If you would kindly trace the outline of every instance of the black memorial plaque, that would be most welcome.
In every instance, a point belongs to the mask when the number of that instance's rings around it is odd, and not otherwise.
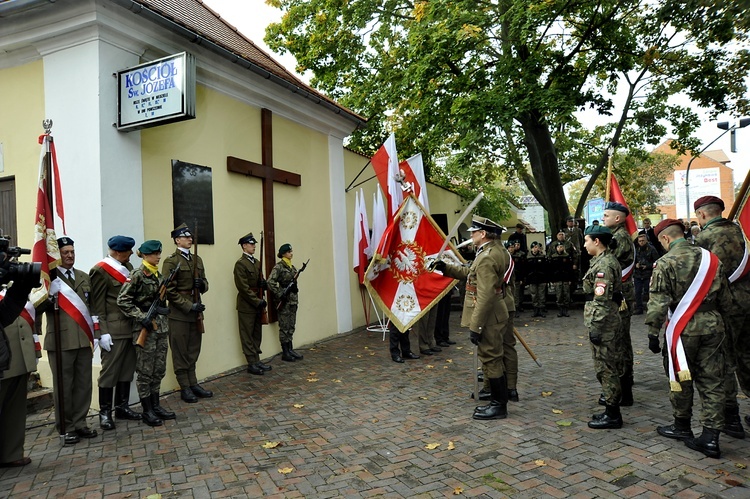
[[[194,232],[197,224],[198,244],[214,244],[214,233],[212,191],[212,172],[210,167],[197,165],[176,160],[172,160],[172,183],[174,228],[185,222]]]

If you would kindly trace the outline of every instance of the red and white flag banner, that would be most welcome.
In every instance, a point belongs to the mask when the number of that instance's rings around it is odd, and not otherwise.
[[[742,230],[744,237],[744,252],[742,261],[738,267],[729,278],[729,282],[734,282],[745,276],[750,270],[750,265],[747,263],[750,258],[749,250],[750,236],[750,206],[748,206],[747,197],[743,201],[743,203],[736,216],[736,221]]]
[[[669,312],[665,335],[668,351],[670,387],[672,391],[681,391],[680,382],[690,380],[691,376],[680,336],[683,331],[698,309],[708,293],[718,270],[719,259],[716,255],[701,247],[702,258],[696,275],[685,294],[676,307],[674,312]]]
[[[638,233],[637,225],[630,209],[623,195],[614,173],[610,174],[610,200],[621,204],[628,208],[629,213],[626,218],[625,222],[625,226],[632,240],[636,240]],[[623,282],[627,281],[634,272],[635,264],[635,257],[632,263],[626,267],[622,269],[622,280]],[[633,255],[635,255],[635,246],[633,242]]]
[[[34,244],[32,248],[32,261],[41,263],[41,286],[31,291],[31,302],[37,306],[47,298],[50,285],[50,272],[60,264],[60,256],[55,229],[55,217],[59,219],[65,233],[63,202],[61,184],[54,142],[49,134],[45,134],[39,137],[41,148],[36,213],[34,229]],[[55,210],[49,204],[47,174],[52,174],[53,195]],[[48,150],[50,154],[51,167],[49,173],[45,166],[45,160]]]
[[[383,145],[382,145],[371,159],[371,162],[381,188],[386,197],[386,215],[389,222],[395,214],[402,202],[404,197],[403,191],[400,184],[397,179],[401,177],[394,134],[391,134]]]
[[[403,161],[399,164],[400,172],[402,172],[404,177],[404,183],[417,198],[428,214],[430,211],[427,195],[426,181],[424,173],[423,159],[421,153],[419,153]]]
[[[367,272],[365,283],[377,305],[387,314],[393,324],[402,332],[407,330],[446,294],[450,291],[457,281],[438,272],[429,272],[428,265],[437,255],[446,237],[414,196],[408,195],[385,231]],[[463,260],[452,246],[442,254],[442,258],[454,264],[462,264]]]
[[[370,254],[370,235],[363,189],[356,193],[355,199],[353,261],[353,271],[358,274],[360,284],[364,284],[364,278]]]

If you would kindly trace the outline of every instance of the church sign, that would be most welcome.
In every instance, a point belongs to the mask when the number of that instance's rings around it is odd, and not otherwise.
[[[123,131],[129,131],[171,123],[195,118],[196,84],[195,71],[195,60],[193,56],[184,52],[116,72],[118,88],[118,110],[117,129]]]

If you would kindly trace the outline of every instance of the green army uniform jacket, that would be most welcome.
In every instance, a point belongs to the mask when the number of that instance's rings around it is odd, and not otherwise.
[[[62,351],[86,348],[91,348],[91,343],[87,334],[74,319],[64,312],[61,307],[60,312],[60,331],[61,347]],[[74,268],[74,283],[61,273],[56,277],[70,286],[81,299],[90,311],[90,298],[92,289],[89,275]],[[47,301],[37,308],[37,329],[42,324],[39,315],[42,311],[47,313],[47,324],[44,342],[44,348],[49,351],[55,351],[55,342],[53,312],[51,302]],[[60,266],[58,270],[63,270]]]
[[[243,313],[252,313],[257,311],[263,295],[259,296],[261,277],[261,269],[259,260],[255,257],[253,262],[247,255],[243,254],[241,258],[236,261],[233,273],[235,285],[238,292],[236,302],[236,311]]]
[[[117,304],[117,299],[122,285],[119,281],[100,266],[96,265],[89,272],[92,290],[90,301],[90,307],[91,315],[98,317],[100,330],[95,332],[95,337],[99,338],[104,334],[110,334],[113,339],[129,339],[132,335],[132,326],[130,318],[126,317]],[[123,266],[132,273],[133,265],[127,262]],[[116,260],[112,259],[115,263],[120,264]]]
[[[177,249],[174,253],[166,258],[162,265],[162,274],[168,276],[179,263],[179,269],[176,275],[167,288],[167,296],[171,313],[169,319],[184,322],[196,322],[199,314],[191,309],[193,304],[194,270],[197,265],[197,277],[204,281],[206,293],[208,289],[208,282],[205,276],[205,270],[203,262],[200,256],[190,255],[189,259],[184,256],[186,254]]]

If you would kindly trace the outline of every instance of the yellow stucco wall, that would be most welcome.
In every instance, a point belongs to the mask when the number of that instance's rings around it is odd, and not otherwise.
[[[16,220],[19,239],[13,243],[31,249],[34,237],[32,225],[35,217],[35,197],[38,180],[40,147],[37,140],[38,136],[43,133],[42,122],[44,118],[44,95],[43,64],[41,60],[23,65],[0,70],[0,142],[3,146],[4,162],[4,171],[0,173],[0,179],[15,177],[17,213]],[[28,256],[22,261],[30,261]]]
[[[235,307],[236,293],[232,273],[235,261],[242,255],[237,240],[251,230],[258,238],[262,227],[262,201],[261,180],[227,172],[226,156],[234,156],[256,162],[261,162],[261,109],[249,106],[205,87],[197,86],[197,119],[142,131],[142,153],[144,184],[145,237],[162,240],[165,250],[164,257],[175,249],[168,233],[172,230],[171,161],[175,159],[212,168],[215,245],[200,245],[199,252],[205,262],[210,289],[204,297],[206,331],[197,372],[199,379],[246,363],[240,347]],[[287,241],[293,245],[297,268],[310,257],[310,264],[300,279],[300,302],[294,346],[305,346],[337,332],[333,284],[331,273],[332,237],[329,196],[328,143],[326,136],[274,115],[273,120],[274,166],[300,174],[302,179],[302,187],[274,184],[276,247]],[[279,352],[278,323],[263,327],[262,358]],[[170,366],[167,382],[173,383]],[[263,256],[276,260],[275,254]]]

